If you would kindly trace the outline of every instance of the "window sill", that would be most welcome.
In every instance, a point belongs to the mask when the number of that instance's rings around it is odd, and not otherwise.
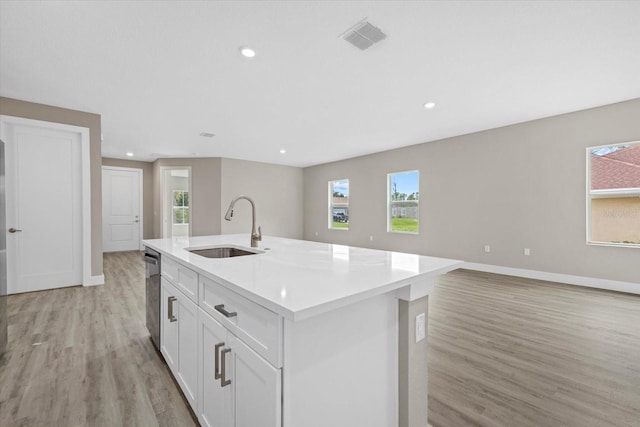
[[[640,249],[640,244],[617,243],[603,242],[591,241],[587,241],[587,245],[590,246],[598,246],[619,247],[624,247],[631,248]]]
[[[419,235],[419,232],[401,231],[395,231],[389,230],[386,232],[391,233],[407,235]]]

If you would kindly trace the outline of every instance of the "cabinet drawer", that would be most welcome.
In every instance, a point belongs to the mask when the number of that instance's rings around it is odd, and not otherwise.
[[[200,277],[199,306],[264,358],[277,368],[282,367],[282,333],[283,329],[281,316],[228,289],[222,285],[208,278]]]
[[[198,303],[198,274],[192,270],[167,257],[163,257],[162,262],[162,275],[169,280],[190,299],[195,303]]]

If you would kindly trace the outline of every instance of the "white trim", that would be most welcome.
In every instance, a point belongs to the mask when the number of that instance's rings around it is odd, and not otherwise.
[[[613,189],[595,190],[591,190],[591,155],[592,151],[602,148],[640,144],[640,141],[629,141],[597,146],[586,147],[586,225],[586,245],[608,246],[621,247],[629,247],[636,248],[640,246],[636,244],[619,244],[608,242],[599,242],[591,240],[591,227],[592,223],[591,218],[591,203],[594,198],[617,197],[634,197],[640,195],[638,188]]]
[[[418,208],[418,215],[416,218],[418,222],[418,231],[415,232],[409,231],[392,230],[392,208],[391,204],[394,200],[391,199],[391,193],[392,175],[398,175],[403,174],[414,173],[414,172],[418,174],[418,195],[420,192],[420,170],[418,169],[404,171],[387,173],[387,187],[386,191],[387,195],[387,233],[394,233],[408,235],[414,235],[418,236],[420,228],[420,215],[419,200],[411,200],[410,202],[414,201],[418,203],[417,210]],[[396,200],[396,202],[406,202],[407,200],[400,201]]]
[[[548,272],[515,268],[484,264],[465,262],[460,268],[512,276],[562,283],[572,285],[595,288],[615,291],[636,294],[640,294],[640,283],[625,282],[606,279],[592,278],[588,277]]]
[[[640,249],[640,244],[624,243],[601,242],[595,241],[589,241],[588,240],[587,245],[592,246],[599,246],[620,247],[626,247]]]
[[[334,227],[333,224],[333,211],[334,207],[333,200],[333,194],[334,190],[333,185],[334,183],[342,181],[346,181],[349,188],[349,194],[350,192],[350,178],[344,178],[340,179],[328,181],[328,218],[327,216],[328,224],[328,230],[332,230],[349,231],[349,221],[346,228]],[[347,201],[346,206],[347,211],[349,214],[349,207],[350,203],[351,202]],[[347,200],[349,200],[350,195],[347,195]]]
[[[160,210],[161,237],[166,239],[165,226],[165,206],[168,202],[166,192],[167,192],[165,175],[167,171],[185,169],[189,171],[188,176],[188,182],[189,204],[190,211],[189,215],[189,227],[188,236],[192,236],[193,210],[192,174],[192,166],[160,166],[160,191],[161,195],[160,200],[161,201]]]
[[[84,282],[83,285],[85,287],[91,286],[102,285],[105,283],[105,278],[104,273],[103,275],[95,276],[90,276],[89,280]]]
[[[591,198],[618,197],[622,197],[629,196],[631,197],[636,196],[640,196],[640,188],[627,188],[623,189],[612,189],[590,190]]]
[[[139,250],[144,250],[143,240],[144,220],[143,204],[144,198],[144,193],[143,182],[144,170],[141,168],[134,168],[114,166],[102,165],[102,171],[106,170],[116,170],[134,172],[132,171],[139,172],[139,225],[140,229],[139,236]]]
[[[76,133],[80,134],[81,144],[81,155],[82,163],[81,167],[82,193],[82,275],[83,285],[94,282],[91,269],[92,260],[91,217],[91,176],[90,153],[90,132],[89,128],[72,125],[5,115],[0,115],[0,123],[5,124],[24,125],[59,130]]]
[[[90,159],[90,149],[89,128],[83,128],[81,137],[82,141],[81,147],[82,153],[82,208],[83,216],[82,221],[83,235],[82,239],[83,263],[83,287],[92,282],[91,260],[92,256],[91,235],[92,230],[91,217],[91,192]]]

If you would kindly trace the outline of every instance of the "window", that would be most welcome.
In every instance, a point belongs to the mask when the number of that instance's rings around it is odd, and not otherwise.
[[[640,141],[621,144],[587,148],[587,239],[588,243],[598,244],[640,247]]]
[[[189,224],[189,195],[188,191],[174,190],[173,193],[173,224]]]
[[[329,198],[329,212],[328,225],[329,229],[337,229],[348,230],[349,226],[349,179],[341,179],[343,180],[330,181],[328,186],[329,188],[328,194]]]
[[[388,231],[393,232],[418,233],[419,229],[419,171],[409,171],[405,172],[393,173],[388,174]]]

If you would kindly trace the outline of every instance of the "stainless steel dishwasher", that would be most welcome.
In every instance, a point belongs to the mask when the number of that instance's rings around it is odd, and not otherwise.
[[[151,340],[156,349],[160,352],[160,292],[161,254],[145,246],[144,262],[145,260],[146,294],[146,326],[150,333]]]

